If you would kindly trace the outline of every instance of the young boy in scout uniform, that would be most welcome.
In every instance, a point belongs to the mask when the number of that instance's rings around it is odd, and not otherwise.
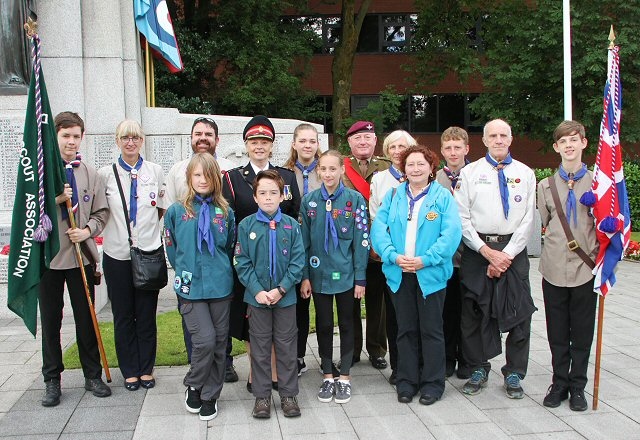
[[[306,255],[306,260],[301,287],[301,296],[306,299],[313,293],[316,316],[316,330],[324,380],[317,397],[322,402],[329,402],[335,398],[335,403],[347,403],[351,396],[350,369],[354,355],[354,318],[353,314],[354,298],[361,299],[364,294],[366,282],[366,269],[369,251],[369,226],[365,200],[359,193],[344,187],[341,180],[344,169],[341,155],[336,150],[328,150],[319,158],[318,171],[323,183],[320,188],[306,195],[301,204],[300,216]],[[340,378],[335,382],[332,370],[333,334],[333,297],[336,301],[340,334]]]
[[[300,281],[304,264],[304,248],[299,225],[295,219],[281,213],[280,204],[284,198],[284,180],[275,169],[258,172],[253,184],[254,197],[259,210],[239,223],[234,263],[240,282],[245,286],[244,299],[248,306],[249,329],[251,344],[252,391],[256,399],[253,411],[254,418],[270,418],[272,381],[271,360],[272,345],[276,354],[278,383],[282,409],[285,417],[296,417],[301,415],[297,400],[298,388],[296,302],[296,284]]]
[[[576,411],[587,410],[587,402],[584,395],[590,351],[593,338],[597,295],[593,290],[594,277],[592,273],[593,261],[598,251],[594,220],[587,207],[578,202],[581,196],[591,188],[592,174],[582,162],[582,153],[587,145],[584,126],[576,121],[562,121],[553,133],[554,142],[553,148],[561,156],[561,163],[558,170],[554,175],[543,180],[537,186],[537,204],[546,232],[539,270],[543,276],[542,283],[548,339],[552,357],[553,379],[543,402],[544,406],[555,408],[570,396],[570,409]],[[569,228],[571,237],[564,231]]]

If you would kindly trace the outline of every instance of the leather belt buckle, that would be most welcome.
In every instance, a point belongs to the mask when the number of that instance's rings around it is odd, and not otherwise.
[[[575,239],[567,243],[567,246],[570,251],[574,251],[579,248],[580,248],[580,246]]]
[[[485,235],[485,242],[490,243],[496,243],[500,242],[500,236],[498,235]]]

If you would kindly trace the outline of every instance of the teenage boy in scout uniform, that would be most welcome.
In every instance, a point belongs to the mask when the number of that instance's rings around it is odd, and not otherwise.
[[[582,162],[582,153],[587,145],[584,126],[577,121],[562,121],[553,133],[554,142],[553,148],[561,156],[561,163],[557,172],[539,183],[537,189],[537,205],[546,231],[539,269],[543,277],[542,283],[548,339],[552,356],[553,376],[552,383],[543,402],[544,406],[555,408],[570,396],[570,410],[583,412],[588,406],[584,394],[584,389],[587,382],[587,369],[593,337],[597,296],[593,289],[594,277],[592,271],[594,258],[598,251],[594,220],[588,208],[577,201],[591,186],[592,174]]]
[[[258,205],[257,213],[245,218],[239,225],[234,264],[239,279],[245,287],[244,300],[248,307],[247,315],[250,323],[252,388],[255,399],[253,418],[270,418],[272,381],[271,360],[272,346],[276,350],[277,376],[282,409],[285,417],[296,417],[301,415],[297,401],[298,389],[297,359],[296,284],[300,281],[305,258],[302,237],[297,220],[282,213],[279,206],[284,197],[284,181],[275,169],[258,172],[253,185],[255,199]]]
[[[368,121],[356,121],[347,132],[347,138],[352,155],[344,160],[345,168],[343,179],[344,185],[359,192],[365,198],[367,210],[369,205],[370,184],[374,174],[388,169],[392,164],[388,159],[374,155],[377,140],[374,123]],[[372,367],[384,370],[387,366],[386,356],[387,350],[386,318],[384,296],[386,280],[382,272],[382,263],[375,253],[368,261],[366,277],[368,281],[367,298],[365,302],[366,314],[366,347]],[[353,363],[359,363],[363,340],[360,302],[357,298],[354,310],[355,341]]]

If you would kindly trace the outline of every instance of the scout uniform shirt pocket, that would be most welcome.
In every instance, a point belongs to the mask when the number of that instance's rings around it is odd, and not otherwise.
[[[138,204],[140,205],[156,207],[158,202],[158,182],[150,174],[146,173],[140,173],[138,177]]]

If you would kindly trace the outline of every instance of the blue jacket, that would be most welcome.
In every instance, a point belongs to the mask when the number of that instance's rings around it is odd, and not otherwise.
[[[205,241],[201,245],[202,252],[198,251],[197,244],[198,217],[202,204],[194,202],[194,216],[188,216],[184,207],[181,203],[177,202],[170,206],[164,217],[165,230],[164,234],[165,246],[169,260],[175,271],[174,290],[177,294],[186,299],[191,300],[220,299],[232,295],[233,277],[232,261],[235,238],[235,223],[233,210],[229,208],[226,219],[219,208],[209,205],[212,231],[214,236],[215,246],[214,257],[210,254]]]
[[[274,305],[278,307],[286,307],[296,303],[296,290],[295,285],[300,281],[304,264],[304,249],[301,232],[298,222],[284,213],[276,228],[277,240],[277,260],[276,279],[272,279],[270,275],[269,254],[269,224],[256,220],[256,214],[252,214],[242,220],[238,226],[238,240],[235,251],[234,264],[240,282],[246,287],[243,301],[256,307],[267,307],[255,301],[255,296],[261,291],[268,291],[280,286],[286,291],[285,296]]]
[[[461,223],[456,202],[449,191],[433,180],[431,187],[422,204],[417,218],[418,224],[415,256],[421,257],[424,267],[417,271],[418,281],[424,297],[445,288],[448,280],[451,276],[453,271],[452,258],[461,240]],[[408,201],[405,182],[395,190],[391,190],[385,195],[382,205],[378,211],[373,224],[371,237],[373,249],[380,255],[383,262],[383,270],[389,287],[395,294],[398,290],[402,279],[402,270],[396,263],[397,256],[404,255],[408,213]]]

